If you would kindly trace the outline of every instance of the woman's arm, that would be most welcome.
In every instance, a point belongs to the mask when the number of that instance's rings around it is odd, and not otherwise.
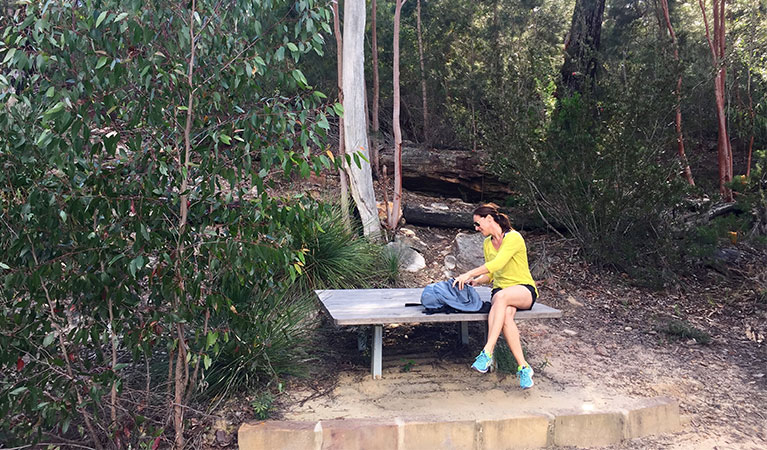
[[[488,275],[490,274],[484,274],[469,280],[468,280],[466,284],[473,286],[490,283],[493,279]]]

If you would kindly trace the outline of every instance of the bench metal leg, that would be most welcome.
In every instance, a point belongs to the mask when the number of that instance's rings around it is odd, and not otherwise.
[[[468,322],[464,321],[460,323],[460,328],[461,342],[464,346],[469,344],[469,341]]]
[[[374,325],[373,330],[373,341],[371,357],[371,370],[373,379],[378,379],[382,378],[382,333],[383,329],[382,325]]]

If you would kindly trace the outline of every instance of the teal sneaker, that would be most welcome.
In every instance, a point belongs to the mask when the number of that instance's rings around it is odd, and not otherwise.
[[[471,368],[478,371],[478,372],[485,373],[489,371],[492,365],[493,360],[492,355],[488,355],[483,349],[480,354],[476,357],[475,361],[472,365]]]
[[[532,378],[534,374],[534,372],[532,368],[528,366],[522,367],[518,367],[517,376],[519,377],[520,385],[521,389],[528,389],[533,387],[534,383]]]

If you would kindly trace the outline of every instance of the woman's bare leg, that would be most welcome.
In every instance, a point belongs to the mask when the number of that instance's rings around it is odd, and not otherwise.
[[[517,309],[513,307],[507,307],[503,329],[503,333],[508,346],[519,366],[528,366],[524,356],[521,344],[519,331],[515,323],[514,318]]]
[[[515,312],[517,308],[528,309],[532,303],[532,296],[530,292],[526,287],[519,285],[515,285],[501,290],[493,297],[491,309],[488,315],[488,338],[484,350],[487,355],[492,354],[498,339],[504,327],[506,320],[508,307],[513,307]],[[519,344],[519,335],[518,330],[514,324],[517,337],[516,341],[521,354],[521,344]],[[516,359],[518,354],[514,354]],[[513,314],[512,316],[512,325],[513,323]]]

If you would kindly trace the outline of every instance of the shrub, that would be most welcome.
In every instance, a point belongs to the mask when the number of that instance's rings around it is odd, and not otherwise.
[[[296,171],[304,176],[330,166],[329,159],[311,154],[324,141],[332,108],[309,84],[297,64],[305,52],[322,52],[323,29],[329,32],[329,10],[319,2],[212,2],[203,0],[189,3],[145,2],[20,2],[0,18],[0,225],[0,268],[3,286],[0,295],[0,414],[9,419],[0,423],[3,443],[32,443],[44,433],[101,448],[103,440],[126,446],[140,440],[147,421],[164,433],[166,417],[172,417],[174,446],[183,449],[188,404],[226,343],[237,339],[241,328],[263,331],[267,349],[255,351],[256,373],[281,371],[288,364],[275,360],[295,336],[287,316],[301,299],[278,305],[272,293],[283,293],[299,273],[302,249],[293,247],[289,230],[312,225],[307,205],[285,205],[268,194],[271,177]],[[134,395],[135,375],[146,367],[146,397]],[[149,405],[166,405],[157,423],[146,417]],[[257,306],[252,313],[240,302],[255,297]]]

